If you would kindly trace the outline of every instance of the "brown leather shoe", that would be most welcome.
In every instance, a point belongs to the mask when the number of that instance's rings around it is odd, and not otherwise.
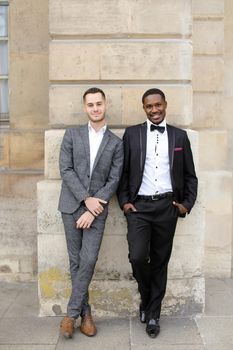
[[[97,331],[96,327],[95,325],[91,314],[85,314],[87,315],[83,315],[81,319],[81,324],[80,331],[87,336],[91,337],[96,335]]]
[[[67,316],[65,316],[62,320],[60,324],[60,332],[64,337],[68,339],[73,337],[74,329],[74,325],[75,319]]]

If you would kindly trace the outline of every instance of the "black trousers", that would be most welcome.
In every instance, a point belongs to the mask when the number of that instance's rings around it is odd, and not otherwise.
[[[147,320],[160,317],[161,308],[161,304],[165,294],[167,281],[167,269],[172,250],[173,240],[177,222],[178,214],[178,209],[172,204],[173,198],[163,198],[155,201],[151,200],[138,199],[134,204],[138,212],[128,212],[126,215],[128,226],[128,232],[127,236],[129,248],[129,260],[132,266],[133,275],[138,284],[138,289],[141,296],[141,306],[146,312],[146,316]]]

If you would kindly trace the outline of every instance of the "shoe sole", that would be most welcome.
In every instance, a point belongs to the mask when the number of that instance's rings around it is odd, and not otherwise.
[[[60,334],[66,339],[70,339],[74,336],[68,333],[69,332],[65,332]]]
[[[84,333],[80,328],[80,332],[86,336],[89,337],[94,337],[97,333],[97,332],[93,334],[88,334]]]

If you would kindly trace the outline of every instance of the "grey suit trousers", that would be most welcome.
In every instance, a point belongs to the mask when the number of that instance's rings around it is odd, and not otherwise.
[[[106,206],[104,210],[98,217],[96,217],[89,229],[76,229],[76,222],[78,219],[85,211],[84,207],[79,207],[77,211],[71,214],[62,213],[62,218],[65,230],[66,239],[70,265],[70,272],[72,284],[72,293],[67,308],[67,316],[71,317],[76,319],[80,315],[90,312],[90,307],[88,301],[88,288],[92,278],[97,260],[102,240],[108,210]]]

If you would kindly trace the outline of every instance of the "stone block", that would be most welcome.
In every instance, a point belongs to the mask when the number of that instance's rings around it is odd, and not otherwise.
[[[24,131],[20,132],[12,132],[10,135],[10,167],[17,169],[43,169],[44,147],[44,133],[40,131],[39,132],[35,131],[36,132],[30,131]]]
[[[3,274],[7,274],[12,273],[10,274],[15,274],[19,272],[19,261],[14,257],[10,256],[8,257],[2,257],[0,260],[0,277],[2,273]]]
[[[205,271],[208,276],[213,277],[230,277],[231,273],[232,238],[232,173],[225,171],[214,171],[216,172],[207,171],[201,173],[203,181],[205,181],[206,193],[206,222],[205,245]]]
[[[199,132],[189,129],[187,129],[187,134],[190,141],[193,157],[194,162],[195,166],[196,172],[198,172],[199,166]]]
[[[49,179],[60,179],[59,164],[58,165],[59,160],[59,156],[60,148],[62,140],[64,134],[64,130],[50,130],[45,132],[45,176]],[[192,147],[193,154],[196,166],[197,170],[199,161],[198,157],[198,132],[188,129],[187,131]],[[117,135],[117,136],[122,137],[124,129],[111,129],[111,131]]]
[[[130,125],[143,122],[146,118],[146,116],[142,108],[142,104],[141,99],[144,92],[148,89],[154,87],[154,85],[147,85],[140,87],[136,85],[130,86],[124,85],[108,86],[110,85],[97,85],[104,90],[106,94],[107,104],[107,121],[108,125],[119,125],[123,124]],[[52,85],[50,89],[50,124],[55,125],[73,125],[86,123],[87,117],[83,110],[83,105],[82,96],[84,92],[89,86],[82,87],[77,85]],[[163,90],[166,96],[168,103],[167,118],[170,123],[181,126],[189,126],[192,122],[192,89],[190,85],[160,85],[159,87]]]
[[[166,99],[168,103],[167,114],[167,121],[173,125],[186,126],[190,125],[192,122],[192,89],[190,85],[165,85],[167,86],[160,85],[159,88],[163,90],[166,96]],[[130,125],[141,123],[146,120],[146,116],[144,111],[142,108],[142,96],[145,91],[149,89],[154,87],[154,85],[148,86],[149,85],[141,87],[133,86],[131,87],[123,88],[122,115],[122,120],[123,124]]]
[[[36,183],[44,178],[43,175],[24,173],[14,173],[0,172],[0,195],[3,199],[0,202],[1,205],[5,201],[7,202],[9,199],[9,206],[11,201],[14,206],[14,197],[18,200],[22,201],[22,209],[24,206],[24,200],[27,199],[31,200],[35,202],[36,194]],[[26,209],[32,208],[32,203],[30,200],[29,208]],[[16,209],[19,204],[19,201],[15,205]],[[9,208],[9,213],[13,210]],[[7,204],[5,207],[7,208]],[[30,215],[31,217],[31,212]]]
[[[196,0],[192,2],[193,11],[193,15],[196,16],[223,16],[224,14],[224,2],[221,0],[206,0],[204,1],[200,0]]]
[[[224,64],[223,57],[199,56],[195,56],[193,62],[193,87],[194,91],[213,92],[219,92],[223,91]]]
[[[180,34],[187,35],[190,33],[191,21],[191,1],[183,0],[177,0],[175,3],[171,0],[161,4],[152,1],[149,5],[145,7],[145,2],[142,0],[136,2],[132,0],[126,0],[98,1],[96,5],[95,11],[93,11],[93,2],[90,0],[83,1],[68,0],[65,4],[62,0],[57,1],[53,0],[50,3],[50,31],[52,34],[65,35],[90,36],[100,36],[100,35],[121,37],[128,35],[166,35],[164,34],[175,35]]]
[[[59,156],[61,144],[64,134],[65,130],[48,130],[46,131],[45,132],[45,177],[49,179],[59,179],[60,177],[59,162]]]
[[[85,124],[88,119],[86,114],[83,108],[83,98],[82,100],[83,93],[91,86],[65,85],[67,86],[52,85],[50,89],[50,124],[55,125],[70,125]],[[108,125],[118,125],[122,124],[122,87],[117,87],[105,86],[98,84],[98,88],[99,87],[104,90],[106,95],[107,105],[107,112],[106,117]]]
[[[1,133],[0,144],[0,168],[8,168],[9,166],[9,134],[7,133]]]
[[[193,42],[194,54],[211,55],[219,55],[223,54],[224,50],[224,21],[215,20],[217,21],[196,20],[193,24]]]
[[[10,5],[10,12],[9,10],[10,18],[9,22],[10,28],[11,37],[10,44],[10,51],[15,53],[16,52],[26,52],[30,53],[39,51],[47,53],[48,49],[48,1],[46,0],[34,1],[28,0],[24,0],[19,3],[13,1]]]
[[[220,128],[222,122],[220,117],[223,112],[223,107],[222,105],[223,97],[221,93],[201,93],[195,92],[193,98],[193,122],[192,126],[195,128]],[[232,122],[232,118],[228,118],[228,113],[224,113],[224,125],[228,119]],[[226,104],[226,99],[224,99],[224,111]]]
[[[10,53],[10,59],[11,63],[9,81],[10,86],[14,87],[11,91],[9,98],[10,110],[10,123],[13,128],[33,129],[47,126],[48,122],[48,55],[42,53],[24,54],[24,53],[16,55],[17,54]]]
[[[59,195],[60,195],[61,182],[57,180],[45,180],[37,183],[37,189],[38,210],[37,215],[37,229],[39,233],[44,233],[51,234],[55,232],[57,234],[64,234],[63,226],[60,213],[57,208],[58,208]]]
[[[192,49],[191,44],[187,41],[161,42],[154,40],[139,42],[135,40],[128,42],[120,41],[114,42],[97,43],[90,41],[81,42],[79,41],[63,41],[53,41],[50,45],[50,80],[78,80],[114,80],[112,81],[127,80],[187,80],[191,80]],[[142,67],[142,61],[148,63]],[[159,72],[157,67],[160,67]]]
[[[226,131],[210,130],[203,130],[199,132],[199,166],[200,170],[218,170],[226,168],[227,163],[228,141],[228,135]]]

